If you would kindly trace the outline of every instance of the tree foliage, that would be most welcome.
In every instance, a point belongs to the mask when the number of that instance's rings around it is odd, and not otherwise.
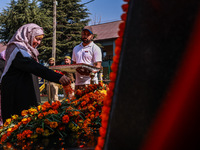
[[[81,42],[80,35],[83,27],[89,23],[87,8],[86,9],[84,5],[80,4],[80,0],[60,0],[58,1],[57,2],[57,15],[56,13],[57,19],[56,17],[57,22],[56,27],[57,25],[56,32],[56,56],[57,64],[61,63],[62,62],[65,55],[71,55],[74,47]],[[50,28],[45,28],[46,33],[45,38],[43,41],[43,44],[39,49],[41,53],[41,57],[43,60],[47,60],[51,56],[52,52],[52,44],[53,26],[53,20],[51,26]],[[46,11],[46,15],[51,18],[53,19],[53,11],[52,13],[53,7],[53,0],[40,0],[40,8]]]
[[[11,0],[11,1],[8,8],[3,9],[2,13],[0,13],[0,39],[5,42],[8,42],[12,37],[19,27],[20,27],[25,24],[30,23],[35,23],[41,26],[43,26],[48,27],[50,23],[51,20],[45,15],[43,10],[42,10],[37,6],[37,2],[38,1],[34,0],[30,2],[29,0],[22,0],[14,1],[16,0]]]

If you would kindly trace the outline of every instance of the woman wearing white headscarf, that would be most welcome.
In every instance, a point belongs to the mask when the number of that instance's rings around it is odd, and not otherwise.
[[[62,75],[57,73],[38,63],[38,58],[36,57],[40,54],[36,48],[40,43],[44,35],[43,29],[39,26],[33,23],[32,23],[21,26],[12,38],[7,45],[6,54],[6,65],[3,73],[1,79],[1,91],[2,89],[1,98],[1,106],[2,116],[4,121],[12,115],[16,114],[20,115],[21,111],[25,109],[29,109],[31,105],[32,106],[36,106],[40,104],[40,100],[38,80],[38,76],[43,78],[52,82],[59,83],[66,85],[70,83],[70,81],[68,77]]]

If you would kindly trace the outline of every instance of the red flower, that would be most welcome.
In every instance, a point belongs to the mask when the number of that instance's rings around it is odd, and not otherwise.
[[[69,116],[68,115],[64,115],[62,118],[62,122],[64,123],[68,123],[69,121]]]
[[[58,101],[52,103],[51,108],[55,110],[58,109],[61,105],[62,104]]]

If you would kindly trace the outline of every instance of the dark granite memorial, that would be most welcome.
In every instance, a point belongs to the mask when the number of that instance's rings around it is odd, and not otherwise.
[[[107,150],[139,150],[154,120],[163,101],[167,96],[170,84],[175,77],[188,42],[199,8],[199,0],[192,0],[188,1],[184,0],[130,0],[129,4],[129,8],[124,35],[120,61],[112,105],[108,129],[104,149]]]

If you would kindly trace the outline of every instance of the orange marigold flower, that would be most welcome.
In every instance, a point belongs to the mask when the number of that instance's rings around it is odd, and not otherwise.
[[[55,110],[58,109],[61,105],[62,104],[58,101],[52,103],[51,108]]]
[[[102,109],[102,113],[110,114],[108,113],[110,113],[110,107],[104,106]]]
[[[112,99],[107,97],[105,98],[103,104],[104,102],[104,106],[106,106],[110,107],[112,102]]]
[[[58,111],[56,110],[54,110],[54,114],[58,114]]]
[[[58,112],[59,111],[55,110],[50,109],[48,112],[48,114],[58,114]]]
[[[28,109],[28,113],[32,115],[35,115],[33,114],[37,113],[37,109],[33,108],[29,108],[31,109]]]
[[[10,131],[9,130],[6,134],[8,138],[10,136],[12,132]]]
[[[13,119],[10,118],[6,119],[6,120],[4,124],[4,126],[6,126],[10,124],[12,120]]]
[[[18,122],[18,126],[21,126],[22,124],[22,122]]]
[[[42,110],[42,106],[40,105],[37,106],[38,111]]]
[[[7,132],[11,132],[13,129],[12,128],[8,128],[7,131]]]
[[[107,97],[110,98],[114,97],[113,96],[113,90],[111,90],[109,89],[107,93]],[[110,81],[109,86],[111,83]]]
[[[93,113],[90,117],[90,119],[94,119],[95,117],[95,115]]]
[[[109,89],[111,90],[108,92],[109,93],[110,91],[113,91],[115,87],[115,83],[114,82],[111,82],[109,83]],[[113,76],[110,74],[110,76]],[[112,72],[111,72],[112,73]]]
[[[82,101],[84,102],[81,102],[81,106],[85,106],[86,105],[86,101]]]
[[[104,121],[108,121],[109,117],[109,113],[104,113],[102,112],[101,116],[102,114],[102,120]]]
[[[65,91],[66,95],[71,94],[73,92],[73,88],[72,90],[71,85],[66,85],[68,86],[63,86],[63,88]]]
[[[39,119],[41,119],[45,116],[44,115],[43,113],[39,113],[38,116]]]
[[[106,129],[102,127],[100,127],[99,132],[100,136],[104,138],[105,138],[106,134]]]
[[[115,81],[117,76],[118,75],[114,72],[111,72],[110,75],[110,80],[113,81]],[[113,85],[114,82],[113,83],[111,82],[109,84],[109,88],[110,88],[110,84],[112,83]],[[109,90],[113,90],[115,88],[111,89]]]
[[[5,134],[3,135],[2,135],[0,143],[4,142],[7,138],[7,135]]]
[[[6,145],[8,149],[11,149],[12,148],[12,144],[8,142]]]
[[[113,62],[111,66],[111,68],[113,72],[117,72],[118,68],[118,64]]]
[[[91,105],[88,106],[89,111],[95,111],[97,109]]]
[[[120,55],[115,55],[113,58],[113,62],[118,64],[120,59]]]
[[[52,106],[48,103],[50,102],[45,102],[42,106],[42,111],[47,111],[45,110],[51,107]]]
[[[104,83],[103,85],[103,82],[99,82],[99,86],[102,87],[103,87]]]
[[[30,122],[31,120],[31,118],[29,116],[28,118],[24,118],[20,121],[24,124],[26,124]]]
[[[21,113],[22,116],[24,116],[28,115],[28,110],[23,110]]]
[[[24,132],[23,130],[22,136],[25,137],[30,138],[33,132],[30,130],[25,130]]]
[[[76,116],[80,114],[80,112],[78,111],[74,111],[74,115]]]
[[[83,100],[87,103],[89,103],[90,99],[89,95],[87,93],[83,98]]]
[[[51,128],[55,128],[59,125],[58,124],[57,122],[50,122],[50,124],[49,124]]]
[[[121,47],[117,46],[115,48],[115,53],[116,55],[120,55],[121,51]]]
[[[84,122],[85,123],[91,123],[91,119],[87,118]]]
[[[41,134],[45,131],[44,130],[43,128],[36,128],[36,133]]]
[[[82,94],[82,92],[79,88],[75,93],[76,95],[81,96]]]
[[[105,140],[104,138],[100,137],[98,137],[98,147],[99,145],[102,149],[103,148]]]
[[[16,120],[18,117],[18,115],[14,115],[10,118],[12,118],[12,120]]]
[[[100,115],[98,111],[95,113],[95,117],[98,117]]]
[[[19,125],[14,125],[14,127],[8,129],[7,131],[11,131],[12,132],[16,130],[17,128],[18,130]]]
[[[17,134],[17,139],[20,141],[24,139],[25,139],[25,138],[22,133],[18,133],[20,134]]]
[[[50,121],[47,119],[45,119],[44,122],[46,124],[50,124]]]
[[[43,112],[44,117],[45,116],[48,115],[48,112]]]
[[[69,116],[68,115],[64,115],[62,118],[62,122],[64,123],[68,123],[69,121]]]
[[[68,108],[67,106],[67,110],[73,110],[73,107],[69,106]]]
[[[101,147],[97,145],[95,148],[95,150],[102,150],[102,148]]]
[[[104,121],[102,118],[102,127],[107,129],[108,121]]]

